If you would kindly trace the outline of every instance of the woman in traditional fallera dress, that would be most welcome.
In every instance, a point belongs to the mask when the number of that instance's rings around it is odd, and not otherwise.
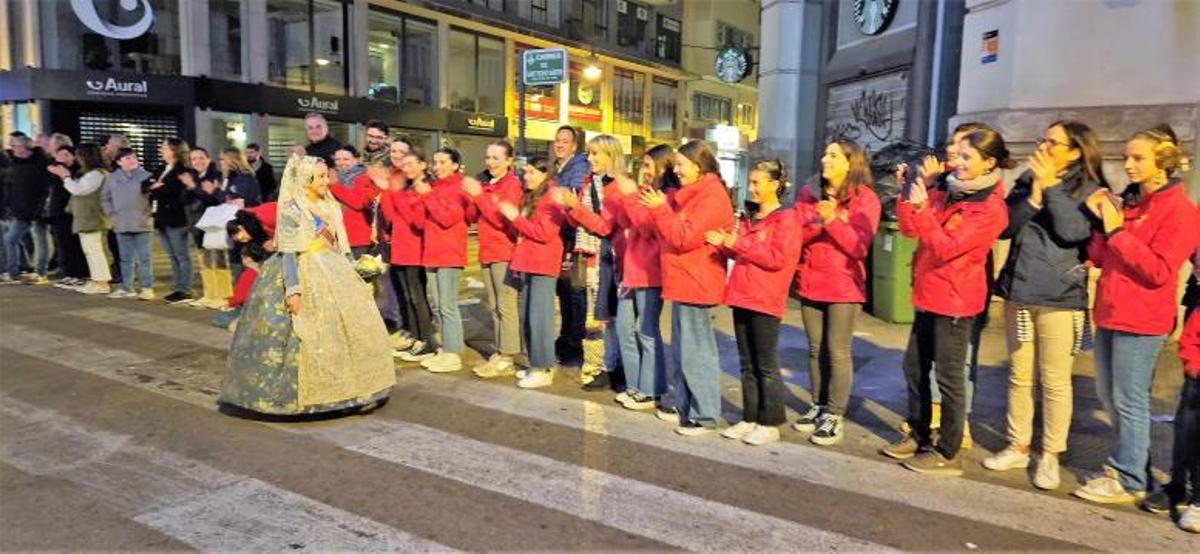
[[[265,261],[245,307],[231,346],[228,368],[219,402],[256,412],[275,415],[309,414],[358,408],[367,410],[386,398],[396,381],[388,334],[366,283],[358,276],[352,263],[340,206],[328,192],[329,170],[320,158],[292,156],[284,172],[277,209],[276,255]]]

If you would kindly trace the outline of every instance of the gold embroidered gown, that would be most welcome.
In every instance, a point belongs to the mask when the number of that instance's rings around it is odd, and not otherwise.
[[[317,158],[293,156],[285,170],[278,205],[278,223],[275,237],[278,253],[264,262],[244,307],[231,346],[227,372],[222,385],[220,402],[260,413],[286,415],[318,413],[367,406],[387,397],[396,380],[388,334],[368,286],[358,275],[348,257],[349,251],[339,205],[328,196],[313,201],[306,193],[306,185],[312,181]],[[285,299],[292,292],[300,292],[301,308],[294,316],[287,311]]]

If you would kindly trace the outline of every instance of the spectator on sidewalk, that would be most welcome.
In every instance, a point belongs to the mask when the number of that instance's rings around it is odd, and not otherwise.
[[[511,375],[515,373],[515,357],[521,353],[521,340],[517,284],[509,277],[509,266],[517,236],[515,228],[495,207],[502,202],[515,206],[520,204],[523,186],[513,171],[513,146],[506,141],[501,140],[488,145],[485,151],[484,170],[474,179],[464,179],[464,188],[474,203],[478,216],[476,223],[478,246],[478,259],[483,271],[486,303],[493,324],[493,351],[486,362],[472,369],[477,377],[487,378]]]
[[[783,164],[778,160],[767,160],[754,163],[750,172],[746,204],[747,214],[736,231],[717,230],[707,231],[705,238],[708,243],[721,249],[734,263],[725,291],[723,303],[731,307],[740,363],[743,405],[742,420],[721,433],[722,437],[755,446],[768,444],[780,440],[779,426],[786,422],[783,384],[778,362],[778,346],[780,327],[787,308],[788,292],[795,275],[802,248],[801,219],[794,214],[792,208],[782,208],[780,200],[788,186]]]
[[[178,137],[165,138],[160,147],[160,155],[165,165],[158,173],[155,180],[150,186],[152,209],[154,216],[154,226],[164,249],[170,257],[173,279],[173,291],[163,299],[169,303],[188,302],[193,298],[191,292],[193,274],[190,242],[188,238],[189,221],[185,206],[185,189],[181,176],[186,175],[188,180],[194,184],[200,177],[190,168],[189,145]]]
[[[81,174],[78,178],[73,177],[67,168],[60,165],[50,166],[49,171],[63,180],[64,186],[71,194],[69,208],[73,216],[72,231],[78,235],[88,264],[90,279],[89,283],[78,290],[86,294],[109,294],[111,277],[104,249],[104,237],[112,225],[102,209],[100,195],[107,173],[104,169],[100,148],[96,143],[81,143],[76,152]]]
[[[1097,503],[1132,503],[1145,494],[1150,484],[1148,465],[1150,442],[1150,400],[1152,380],[1159,352],[1177,317],[1177,292],[1179,271],[1200,240],[1200,218],[1177,174],[1184,153],[1168,129],[1156,128],[1137,133],[1125,144],[1125,170],[1131,182],[1118,198],[1102,188],[1087,199],[1085,204],[1103,229],[1093,234],[1087,257],[1102,271],[1096,287],[1094,313],[1098,330],[1095,343],[1096,385],[1098,398],[1112,419],[1117,441],[1101,473],[1088,479],[1073,495]]]
[[[908,391],[908,420],[912,432],[880,452],[889,457],[905,460],[904,467],[920,473],[957,476],[963,473],[962,445],[966,415],[966,381],[963,368],[974,318],[985,309],[988,292],[987,261],[991,247],[1006,225],[1007,215],[1003,201],[1000,169],[1013,167],[1003,137],[989,128],[968,133],[958,144],[958,162],[945,190],[928,190],[924,184],[936,182],[940,165],[930,157],[922,167],[917,181],[905,187],[911,190],[900,199],[897,210],[901,232],[919,241],[913,262],[913,304],[917,311],[903,362]],[[936,367],[936,384],[942,395],[942,427],[935,445],[931,431],[932,385],[929,373],[932,366]],[[907,170],[903,166],[896,171],[901,176]]]
[[[121,148],[115,156],[117,170],[109,174],[101,193],[101,203],[105,214],[111,218],[118,239],[122,281],[120,289],[112,292],[111,297],[120,298],[135,296],[134,289],[135,264],[140,288],[136,295],[141,300],[151,300],[155,298],[151,257],[151,235],[152,225],[149,195],[149,188],[153,182],[153,174],[141,167],[136,151],[129,148]]]
[[[276,200],[278,185],[273,167],[267,160],[263,153],[260,145],[256,143],[249,143],[245,149],[246,158],[259,185],[260,196],[263,202]]]
[[[1007,448],[983,461],[985,468],[1000,471],[1029,467],[1033,434],[1035,381],[1042,386],[1042,446],[1032,484],[1043,490],[1055,490],[1060,484],[1059,455],[1067,449],[1072,410],[1072,369],[1087,326],[1086,311],[1088,307],[1086,247],[1095,225],[1082,206],[1085,199],[1101,188],[1108,189],[1101,167],[1101,157],[1095,133],[1083,123],[1060,120],[1048,126],[1029,160],[1030,169],[1020,176],[1006,200],[1009,225],[1000,238],[1012,240],[1007,260],[997,282],[996,293],[1005,299],[1006,336],[1010,360],[1007,402]]]
[[[306,133],[309,143],[303,148],[307,155],[321,158],[331,170],[335,167],[334,155],[341,146],[340,141],[330,135],[328,123],[324,116],[318,113],[309,113],[304,117]]]
[[[801,221],[804,246],[795,280],[797,293],[802,300],[802,317],[808,341],[808,363],[813,405],[793,423],[793,429],[810,434],[809,441],[819,445],[832,445],[841,441],[845,430],[845,417],[853,386],[852,342],[856,319],[866,298],[866,261],[881,215],[880,201],[872,189],[873,181],[865,153],[858,144],[847,139],[837,139],[827,146],[823,155],[821,176],[798,192],[796,215]]]
[[[48,161],[40,149],[33,146],[31,139],[23,134],[13,133],[9,139],[9,166],[6,171],[4,196],[11,219],[4,237],[6,265],[0,276],[0,282],[14,282],[20,275],[24,243],[35,221],[41,218],[51,187],[51,176],[47,171]],[[44,277],[47,271],[48,252],[44,245],[37,253],[36,276]]]
[[[86,284],[89,276],[84,253],[78,236],[72,232],[73,217],[68,209],[71,194],[63,184],[63,180],[54,176],[51,187],[49,207],[51,225],[55,243],[55,252],[63,277],[56,286],[67,288],[79,287]],[[68,169],[71,175],[79,175],[79,168],[73,146],[61,146],[56,153],[55,162]]]
[[[557,358],[565,365],[581,365],[583,356],[582,342],[586,331],[587,307],[586,269],[588,262],[589,253],[577,250],[577,230],[567,225],[563,228],[564,252],[564,272],[559,276],[556,287],[561,318],[559,331],[555,346]],[[553,144],[555,166],[553,178],[558,186],[580,193],[590,175],[590,168],[585,154],[579,151],[579,132],[573,127],[565,125],[558,128]]]
[[[251,243],[241,250],[241,264],[244,268],[235,285],[232,294],[227,303],[227,310],[220,312],[214,319],[214,325],[224,329],[234,329],[237,320],[240,316],[242,308],[252,289],[257,278],[259,265],[269,255],[262,245],[257,243]]]
[[[422,362],[436,355],[432,313],[427,292],[427,273],[422,265],[423,253],[423,238],[427,215],[417,192],[418,187],[427,186],[430,179],[427,162],[421,153],[410,151],[398,141],[392,143],[392,164],[398,156],[403,178],[389,178],[387,191],[381,197],[381,214],[389,221],[391,231],[390,266],[389,271],[412,343],[408,347],[394,351],[394,355],[405,362]]]

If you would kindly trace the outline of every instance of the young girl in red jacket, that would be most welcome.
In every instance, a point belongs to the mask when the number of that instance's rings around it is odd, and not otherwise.
[[[675,400],[679,423],[675,431],[680,435],[695,436],[712,430],[719,424],[721,403],[719,356],[711,319],[711,308],[723,300],[727,263],[718,248],[704,241],[708,231],[731,229],[734,223],[733,210],[725,187],[720,178],[717,160],[712,150],[704,141],[694,140],[681,147],[676,155],[675,168],[682,186],[669,202],[663,191],[648,190],[641,192],[641,203],[650,210],[658,232],[662,259],[663,297],[672,301],[672,348],[675,364]]]
[[[988,294],[987,259],[992,245],[1007,225],[1007,211],[1001,194],[1000,169],[1013,165],[1002,136],[989,128],[969,132],[958,144],[958,163],[945,191],[927,191],[925,184],[937,179],[926,167],[897,206],[901,231],[919,241],[913,264],[913,305],[917,310],[903,364],[907,381],[910,434],[881,451],[888,457],[907,460],[903,466],[917,472],[942,475],[962,475],[961,449],[966,412],[963,366],[974,318],[985,309]],[[942,395],[941,429],[936,445],[932,441],[930,426],[932,403],[929,370],[935,364],[937,385]]]
[[[1097,395],[1111,418],[1118,437],[1115,449],[1106,462],[1102,473],[1088,480],[1074,495],[1098,503],[1131,503],[1145,492],[1149,483],[1147,468],[1150,443],[1150,392],[1157,356],[1177,317],[1176,293],[1180,268],[1197,246],[1200,219],[1177,174],[1183,154],[1169,129],[1157,128],[1137,133],[1125,146],[1125,170],[1131,182],[1119,197],[1099,190],[1084,202],[1100,223],[1102,231],[1094,234],[1088,252],[1090,261],[1101,270],[1094,300],[1096,380]]]
[[[391,227],[389,276],[396,291],[401,313],[412,341],[407,347],[394,350],[394,356],[406,362],[421,362],[433,357],[436,352],[433,334],[432,314],[426,292],[427,277],[422,262],[424,228],[427,216],[419,194],[416,190],[417,186],[428,182],[427,163],[422,155],[413,151],[403,152],[398,141],[391,146],[393,168],[396,163],[395,157],[399,155],[399,174],[391,170],[385,182],[388,186],[380,199],[380,213]]]
[[[834,445],[845,435],[843,419],[853,386],[853,364],[851,349],[855,319],[866,297],[866,259],[880,219],[880,203],[872,188],[873,181],[865,153],[859,145],[849,139],[837,139],[828,145],[822,158],[822,175],[798,193],[795,212],[803,229],[804,247],[795,277],[797,293],[802,300],[802,316],[808,340],[809,368],[813,406],[792,425],[796,430],[811,433],[809,441],[819,445]]]
[[[522,285],[521,308],[522,335],[529,352],[530,368],[525,371],[518,382],[518,387],[527,389],[548,386],[553,382],[553,369],[556,364],[554,323],[556,284],[562,268],[563,244],[560,232],[567,218],[557,200],[559,190],[549,177],[550,165],[546,158],[536,157],[524,165],[525,191],[518,205],[503,201],[497,204],[484,204],[486,210],[494,209],[518,232],[509,269],[516,275],[520,275]]]
[[[472,199],[478,214],[476,222],[479,260],[483,273],[487,304],[493,323],[493,352],[485,363],[472,369],[477,377],[488,378],[515,374],[514,357],[521,351],[521,339],[518,315],[518,290],[515,283],[509,280],[508,273],[517,233],[512,226],[494,207],[501,202],[517,205],[522,197],[522,185],[513,170],[513,146],[506,141],[501,140],[488,145],[485,151],[485,170],[475,179],[464,179],[464,189]]]
[[[731,306],[740,362],[743,399],[743,420],[720,433],[723,437],[755,446],[779,441],[779,426],[785,422],[783,387],[778,364],[777,349],[781,321],[785,314],[789,288],[796,271],[802,244],[799,222],[792,210],[780,207],[780,196],[787,187],[783,164],[778,159],[756,162],[749,175],[747,207],[749,214],[735,231],[713,230],[705,234],[706,242],[717,247],[735,262],[724,292],[724,304]]]
[[[461,273],[467,262],[467,247],[468,221],[476,215],[474,205],[463,189],[460,153],[453,148],[445,147],[435,152],[433,169],[436,180],[432,186],[419,182],[413,187],[419,195],[426,213],[426,221],[422,238],[422,265],[434,275],[434,284],[439,329],[441,334],[442,350],[435,356],[421,362],[422,367],[436,373],[458,371],[462,366],[461,355],[465,347],[461,315],[458,304],[458,292]]]

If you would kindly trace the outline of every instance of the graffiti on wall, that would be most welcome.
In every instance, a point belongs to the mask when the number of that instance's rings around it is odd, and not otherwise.
[[[841,137],[856,140],[868,153],[877,151],[888,144],[904,139],[905,129],[907,71],[899,71],[830,87],[827,94],[826,141]]]

